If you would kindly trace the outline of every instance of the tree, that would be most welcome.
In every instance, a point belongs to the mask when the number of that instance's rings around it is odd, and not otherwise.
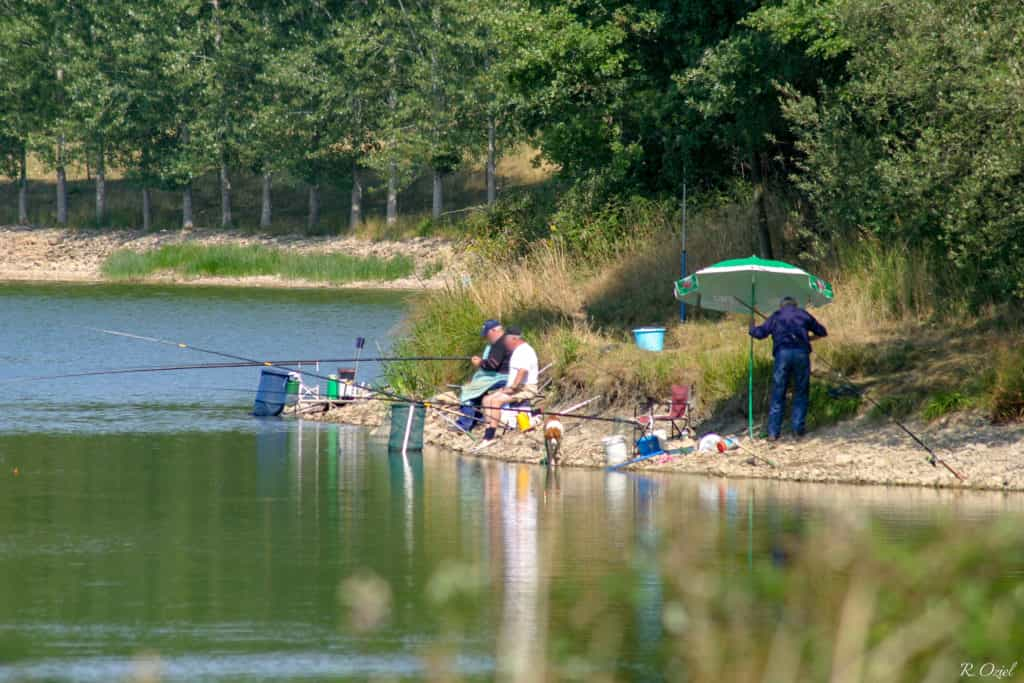
[[[39,12],[22,11],[12,2],[1,2],[0,11],[0,40],[10,48],[0,53],[0,156],[1,172],[18,181],[18,221],[22,224],[29,224],[27,165],[27,153],[30,142],[45,126],[48,118],[54,114],[52,106],[55,96],[55,81],[53,72],[48,67],[46,38]]]
[[[1024,124],[1024,91],[1019,86],[1024,67],[1017,44],[1024,31],[1024,7],[1012,0],[969,1],[913,0],[894,6],[875,0],[859,0],[829,5],[837,35],[813,41],[809,49],[848,48],[847,81],[818,95],[793,93],[786,115],[799,131],[799,147],[804,155],[799,183],[814,204],[822,228],[847,235],[872,234],[890,245],[913,244],[925,249],[954,276],[959,286],[980,299],[1024,298],[1024,212],[1016,198],[1024,191],[1024,146],[1019,133]]]

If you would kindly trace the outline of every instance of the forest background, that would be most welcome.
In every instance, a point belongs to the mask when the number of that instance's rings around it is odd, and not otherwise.
[[[379,182],[388,223],[398,220],[398,193],[418,177],[433,177],[432,218],[444,214],[443,179],[460,168],[483,161],[487,169],[486,203],[496,212],[495,158],[526,141],[556,170],[552,190],[510,196],[502,214],[466,223],[465,230],[498,231],[513,248],[554,236],[574,252],[586,253],[618,243],[633,226],[621,216],[643,202],[661,202],[677,214],[684,183],[697,207],[740,200],[753,206],[750,240],[762,256],[820,257],[835,245],[870,238],[889,249],[914,244],[946,275],[951,286],[980,302],[1024,297],[1024,217],[1018,197],[1024,177],[1022,58],[1024,7],[1012,0],[792,0],[638,1],[452,0],[379,2],[3,0],[0,10],[0,148],[3,172],[19,184],[18,222],[31,222],[26,185],[30,157],[55,177],[56,198],[40,221],[67,224],[66,167],[87,164],[95,183],[95,222],[152,226],[152,191],[181,192],[183,225],[192,224],[191,191],[197,180],[212,177],[220,187],[222,226],[238,224],[232,205],[232,181],[241,175],[262,178],[261,226],[270,227],[273,182],[305,187],[307,228],[318,226],[320,188],[343,189],[351,198],[349,224],[324,227],[337,232],[364,221],[363,195]],[[110,166],[139,190],[136,214],[110,217],[104,189]],[[786,214],[788,232],[771,231],[772,202]]]

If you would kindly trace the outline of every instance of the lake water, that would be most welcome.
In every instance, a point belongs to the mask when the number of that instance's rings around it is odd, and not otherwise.
[[[97,333],[90,328],[114,329],[260,359],[346,356],[359,335],[367,338],[367,353],[390,348],[408,304],[404,296],[387,293],[102,286],[0,286],[4,324],[0,330],[0,603],[0,681],[210,680],[214,681],[417,680],[445,670],[462,679],[489,680],[508,668],[509,679],[530,680],[528,663],[546,652],[563,663],[566,677],[614,676],[631,680],[677,679],[665,670],[665,580],[658,553],[683,528],[700,529],[693,551],[718,571],[742,574],[785,553],[782,547],[838,514],[876,519],[882,543],[899,545],[919,529],[957,519],[980,525],[1024,508],[1017,496],[925,490],[817,486],[567,470],[554,477],[542,467],[474,459],[436,451],[401,456],[360,428],[248,416],[259,372],[254,368],[36,380],[14,378],[218,360],[172,346]],[[379,365],[362,363],[360,379],[379,376]],[[612,647],[594,635],[613,625]]]

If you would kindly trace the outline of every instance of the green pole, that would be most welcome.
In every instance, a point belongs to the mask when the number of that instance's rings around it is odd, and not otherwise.
[[[753,337],[749,337],[748,383],[748,427],[749,437],[753,440],[753,370],[754,366],[753,343]],[[755,291],[755,283],[754,276],[752,276],[751,288],[750,321],[752,327],[754,323],[754,307],[756,306]]]

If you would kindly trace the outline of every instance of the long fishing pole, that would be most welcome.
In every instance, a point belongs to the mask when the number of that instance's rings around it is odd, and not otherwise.
[[[201,347],[184,342],[165,339],[130,333],[122,331],[99,328],[87,328],[94,331],[127,338],[173,346],[185,350],[190,350],[228,358],[257,366],[276,367],[287,370],[288,368],[270,361],[262,361],[221,351]],[[426,408],[441,406],[457,408],[461,405],[457,403],[417,399],[382,389],[378,387],[374,388],[364,387],[369,391],[395,401],[417,405],[421,405]],[[575,415],[568,413],[548,411],[543,411],[547,415],[552,415],[562,417],[571,417],[618,424],[635,424],[635,420],[623,418],[606,417],[594,415]],[[304,374],[324,380],[335,381],[334,378],[303,370]],[[533,408],[507,408],[513,412],[532,412]],[[348,384],[350,380],[342,380],[342,382]]]
[[[39,381],[98,376],[158,372],[255,367],[271,365],[276,366],[294,366],[308,364],[358,361],[360,359],[348,358],[330,358],[326,359],[291,359],[260,361],[239,361],[212,363],[205,363],[127,368],[121,368],[37,376],[28,376],[0,379],[0,384],[22,381]],[[394,357],[379,357],[363,358],[362,361],[393,362],[403,361],[414,362],[439,361],[461,361],[470,360],[472,356],[396,356]]]
[[[212,355],[228,358],[248,364],[257,366],[272,367],[288,370],[287,366],[269,361],[262,361],[217,350],[201,347],[181,341],[176,341],[121,331],[99,328],[87,328],[96,332],[133,339],[173,346],[185,350],[191,350]],[[368,390],[400,401],[415,404],[420,404],[429,407],[429,402],[415,400],[378,388],[369,388]],[[306,375],[329,381],[336,381],[335,378],[307,371],[302,372]],[[349,379],[341,381],[346,384],[352,383]]]
[[[842,372],[837,369],[830,363],[819,355],[818,360],[822,363],[843,382],[888,417],[914,441],[929,454],[928,461],[934,468],[938,463],[942,465],[959,480],[963,481],[967,478],[952,467],[941,458],[912,431],[888,411],[877,401],[868,394],[866,389],[858,386],[844,376]],[[734,297],[739,303],[766,320],[767,316],[755,307],[748,304],[737,297]]]
[[[369,361],[373,360],[383,362],[388,361],[469,360],[472,356],[419,356],[362,358],[358,357],[281,361],[270,360],[262,361],[224,352],[200,347],[186,343],[154,337],[139,335],[122,331],[89,327],[90,330],[106,334],[169,345],[184,349],[188,349],[232,359],[248,365],[259,365],[268,366],[289,364],[327,362],[350,362],[362,360]]]

